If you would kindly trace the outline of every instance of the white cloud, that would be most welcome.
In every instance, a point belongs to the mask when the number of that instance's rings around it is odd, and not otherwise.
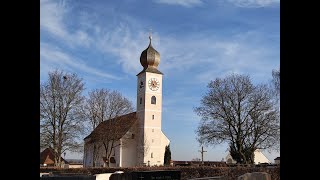
[[[280,0],[227,0],[230,2],[239,7],[252,8],[262,7],[274,5],[280,3]]]
[[[207,66],[211,67],[206,69],[196,77],[199,82],[205,82],[216,77],[222,77],[228,74],[232,73],[247,74],[256,80],[269,79],[269,78],[264,77],[269,74],[271,78],[271,71],[273,67],[274,61],[269,60],[269,54],[274,53],[262,46],[256,46],[253,44],[243,42],[239,42],[234,45],[224,44],[226,43],[218,44],[220,48],[216,49],[217,56],[213,57],[217,63],[212,64]],[[222,51],[219,53],[219,49]]]
[[[41,60],[40,64],[42,73],[46,73],[54,68],[60,68],[67,69],[70,71],[79,71],[93,75],[97,77],[101,77],[107,79],[113,79],[117,80],[120,79],[119,77],[103,72],[91,67],[82,60],[78,58],[72,56],[62,51],[61,49],[53,47],[49,44],[41,43],[40,46],[40,60]]]
[[[262,77],[274,68],[270,65],[275,63],[267,59],[275,53],[267,47],[261,42],[257,42],[262,38],[256,33],[249,32],[227,37],[224,39],[212,36],[212,34],[201,34],[192,35],[181,38],[159,35],[156,31],[153,35],[153,45],[161,55],[161,60],[159,69],[166,74],[183,74],[183,72],[190,70],[196,74],[193,78],[192,82],[197,83],[202,82],[207,82],[208,78],[211,79],[217,75],[227,74],[231,72],[242,73],[252,73],[257,77]],[[72,34],[66,28],[63,22],[66,17],[65,11],[66,7],[58,4],[48,3],[41,3],[44,13],[48,9],[50,10],[42,16],[48,20],[53,20],[52,23],[44,22],[42,26],[51,33],[60,37],[71,47],[78,45],[86,46],[104,53],[108,56],[112,55],[119,58],[106,59],[106,61],[116,60],[122,67],[123,71],[129,74],[136,74],[143,69],[139,62],[140,54],[148,46],[148,32],[147,28],[143,29],[143,25],[132,18],[118,13],[116,23],[103,26],[95,23],[98,17],[92,17],[87,13],[82,13],[83,19],[86,19],[85,26],[80,26],[76,32]],[[267,5],[267,1],[249,1],[248,2]],[[201,1],[180,1],[182,2],[197,3],[201,3]],[[88,70],[78,65],[78,69]],[[87,30],[94,32],[88,35]],[[112,65],[116,62],[110,62]],[[58,29],[61,31],[54,31]]]
[[[273,5],[281,3],[280,2],[280,0],[226,0],[227,1],[239,7],[250,8],[264,7]],[[154,0],[154,2],[159,3],[171,5],[178,5],[186,7],[191,7],[203,5],[203,0]],[[222,2],[225,1],[225,0],[222,0]]]
[[[40,0],[40,29],[43,29],[59,37],[66,37],[68,33],[65,30],[65,28],[63,24],[63,19],[64,15],[66,12],[66,8],[64,8],[64,4],[63,3],[59,3],[59,1],[42,0],[41,2]]]
[[[40,3],[40,29],[42,30],[50,33],[56,37],[61,39],[62,41],[72,47],[76,46],[74,45],[79,45],[87,47],[90,46],[88,45],[94,41],[92,39],[85,31],[81,30],[77,30],[74,32],[69,32],[64,22],[65,17],[69,15],[68,14],[69,10],[67,5],[64,0],[56,1],[46,0],[42,0]]]
[[[175,73],[174,76],[180,75],[187,76],[183,73],[187,71],[196,74],[190,77],[188,82],[199,83],[205,82],[218,76],[220,77],[233,72],[236,73],[248,74],[256,80],[269,79],[265,76],[269,76],[274,65],[275,61],[280,61],[277,55],[278,53],[276,47],[271,47],[265,43],[261,33],[256,32],[252,32],[248,33],[242,33],[227,37],[215,37],[204,34],[194,35],[180,40],[169,37],[161,37],[161,44],[166,44],[163,46],[159,46],[159,51],[161,55],[160,69],[166,74]]]
[[[87,20],[85,22],[81,20],[81,25],[75,32],[71,32],[64,22],[68,17],[68,8],[64,1],[52,1],[46,0],[41,2],[40,29],[47,32],[59,39],[60,43],[64,44],[72,48],[78,46],[90,48],[98,50],[108,55],[111,54],[118,57],[117,61],[122,67],[125,72],[129,74],[136,74],[142,69],[139,63],[140,54],[148,44],[148,37],[147,32],[142,32],[137,23],[131,18],[123,15],[119,15],[119,23],[115,25],[100,26],[93,23],[94,19],[87,13],[83,12],[80,18]],[[94,30],[89,36],[88,30]]]
[[[99,36],[101,37],[96,41],[96,45],[99,50],[107,54],[112,54],[118,57],[117,61],[122,67],[125,72],[129,74],[136,74],[143,69],[142,68],[139,62],[140,54],[148,45],[147,33],[137,32],[133,32],[131,27],[126,23],[123,23],[113,29],[113,30],[106,33],[101,33]]]
[[[154,0],[154,2],[159,3],[167,4],[172,5],[180,5],[186,7],[191,7],[201,5],[203,4],[202,0]]]

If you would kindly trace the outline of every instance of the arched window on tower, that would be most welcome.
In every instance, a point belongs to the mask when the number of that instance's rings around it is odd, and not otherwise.
[[[153,96],[151,98],[151,104],[156,104],[156,98],[157,97]]]
[[[140,96],[140,104],[142,104],[142,98]]]
[[[151,153],[151,158],[153,158],[153,153]]]

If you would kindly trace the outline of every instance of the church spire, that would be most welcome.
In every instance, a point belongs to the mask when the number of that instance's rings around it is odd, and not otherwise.
[[[155,50],[152,46],[152,35],[150,31],[149,38],[149,45],[141,54],[140,58],[140,62],[144,69],[139,73],[139,74],[143,72],[151,72],[155,73],[162,74],[157,68],[160,62],[160,56],[159,52]]]

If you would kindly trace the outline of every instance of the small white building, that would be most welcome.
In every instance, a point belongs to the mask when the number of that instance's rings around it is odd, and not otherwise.
[[[226,163],[229,164],[235,164],[236,162],[232,157],[230,154],[231,153],[228,153],[225,159],[226,159]]]
[[[271,163],[261,151],[262,150],[257,149],[254,153],[254,163],[256,164],[265,163],[269,163],[267,164]],[[234,164],[237,162],[234,160],[233,159],[232,157],[229,152],[228,154],[225,159],[226,159],[226,163],[229,164]]]
[[[162,122],[162,79],[163,73],[158,70],[157,67],[160,62],[160,54],[152,47],[150,35],[150,42],[148,47],[141,53],[140,62],[143,67],[143,70],[137,74],[137,111],[122,116],[107,120],[99,124],[90,135],[85,138],[84,151],[84,167],[99,167],[109,165],[109,167],[125,167],[149,165],[149,166],[158,165],[163,165],[164,159],[165,148],[170,142],[161,130]],[[106,139],[112,140],[107,142]]]

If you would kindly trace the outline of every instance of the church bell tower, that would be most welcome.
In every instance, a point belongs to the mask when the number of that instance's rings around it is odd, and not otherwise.
[[[149,39],[149,45],[141,54],[140,58],[140,62],[143,67],[143,70],[137,74],[137,112],[138,124],[137,128],[139,133],[137,152],[137,165],[163,165],[163,152],[164,144],[162,136],[164,136],[161,129],[162,113],[162,79],[163,73],[158,70],[157,68],[160,62],[160,55],[152,46],[152,38],[150,34]]]

